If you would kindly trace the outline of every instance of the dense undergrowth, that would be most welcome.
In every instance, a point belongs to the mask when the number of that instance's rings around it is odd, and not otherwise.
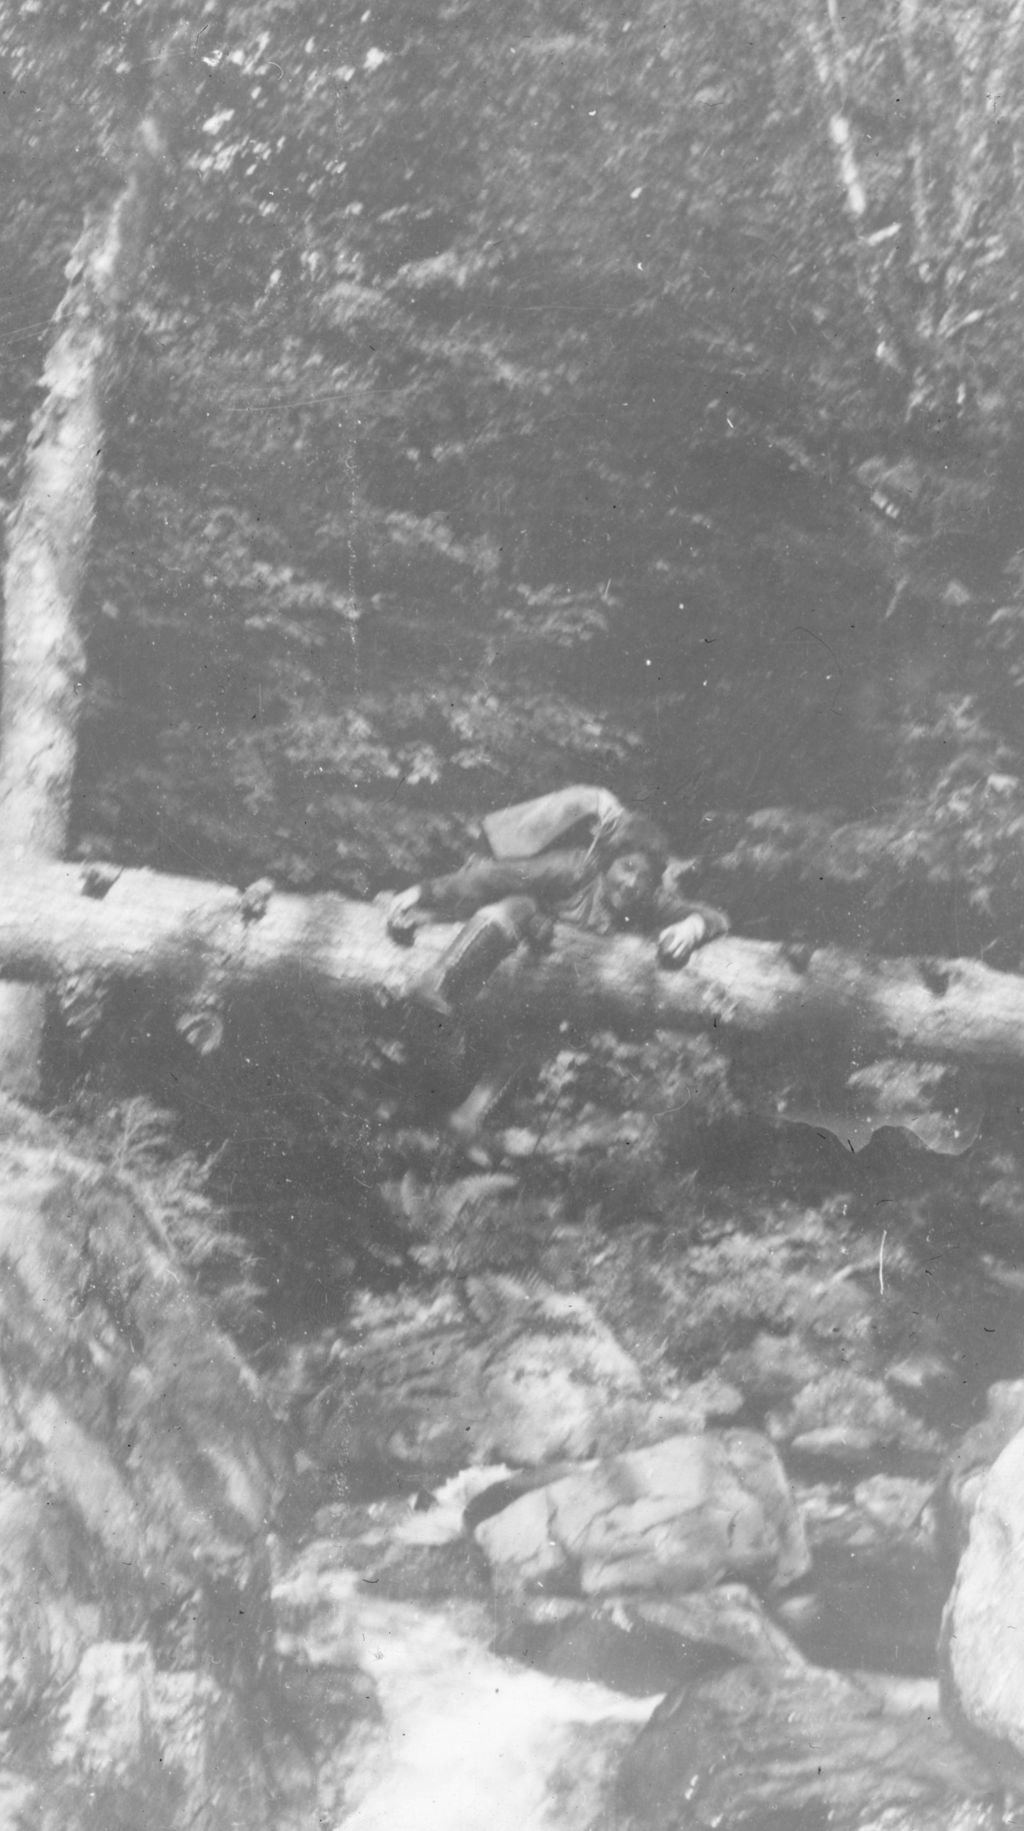
[[[74,1105],[76,1134],[90,1154],[141,1179],[159,1222],[268,1374],[281,1371],[308,1396],[326,1353],[364,1290],[431,1294],[482,1277],[510,1277],[517,1288],[550,1288],[587,1299],[658,1390],[713,1382],[723,1408],[790,1438],[826,1428],[866,1433],[892,1467],[936,1465],[944,1444],[973,1417],[991,1380],[1017,1375],[1015,1316],[1024,1264],[1018,1217],[1024,1195],[1015,1107],[1006,1087],[991,1089],[979,1137],[960,1157],[928,1152],[910,1132],[888,1126],[856,1153],[823,1126],[784,1123],[743,1103],[726,1057],[703,1037],[624,1043],[607,1034],[575,1041],[511,1094],[493,1121],[503,1148],[492,1170],[478,1170],[453,1153],[410,1085],[407,1099],[387,1060],[347,1099],[346,1070],[336,1065],[331,1129],[302,1105],[308,1078],[289,1085],[286,1060],[273,1063],[275,1084],[290,1091],[284,1115],[268,1099],[253,1130],[252,1061],[233,1089],[230,1044],[221,1063],[195,1065],[173,1112],[139,1097],[112,1104],[100,1070]],[[307,1374],[295,1374],[295,1354],[309,1357]]]

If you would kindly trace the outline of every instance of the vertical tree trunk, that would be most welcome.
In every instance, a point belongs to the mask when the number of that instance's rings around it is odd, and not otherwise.
[[[183,46],[175,40],[158,62],[152,106],[139,126],[125,184],[108,210],[85,225],[67,266],[67,289],[56,314],[55,333],[42,376],[44,395],[31,426],[20,498],[10,518],[4,574],[3,668],[0,713],[0,869],[64,855],[84,666],[84,644],[77,613],[87,566],[102,458],[104,402],[115,365],[117,321],[141,267],[147,229],[170,152],[182,86]],[[0,986],[0,1087],[25,1097],[37,1092],[44,995],[35,987]]]

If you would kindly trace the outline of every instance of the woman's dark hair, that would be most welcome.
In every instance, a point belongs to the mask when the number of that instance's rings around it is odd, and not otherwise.
[[[609,864],[616,858],[630,853],[641,853],[649,859],[659,875],[664,869],[671,851],[667,837],[657,824],[644,815],[624,811],[598,835],[595,844],[595,856],[602,866]]]

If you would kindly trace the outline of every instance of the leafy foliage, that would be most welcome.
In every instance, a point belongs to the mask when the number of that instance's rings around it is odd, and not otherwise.
[[[110,432],[86,614],[90,654],[76,820],[77,850],[189,872],[367,894],[457,862],[482,808],[576,779],[601,780],[663,820],[743,929],[1019,962],[1021,413],[1019,80],[1024,43],[1016,0],[934,7],[742,0],[728,9],[608,0],[349,5],[101,0],[84,27],[75,7],[20,0],[0,24],[7,90],[0,245],[7,275],[0,495],[9,502],[63,265],[84,213],[112,195],[160,43],[186,26],[195,109],[144,287],[133,303]],[[343,1280],[359,1235],[393,1271],[410,1240],[372,1191],[406,1169],[399,1133],[412,1103],[373,1059],[367,1039],[301,1034],[295,1014],[236,1012],[220,1057],[152,1075],[154,1094],[180,1102],[196,1150],[230,1139],[221,1174],[254,1176],[311,1269],[333,1252]],[[507,1117],[576,1164],[521,1217],[524,1238],[564,1200],[615,1228],[690,1213],[679,1170],[735,1104],[718,1057],[594,1042],[565,1049]],[[606,1131],[609,1113],[635,1127],[613,1154],[576,1151],[581,1126]],[[436,1250],[473,1258],[473,1227],[460,1223]]]
[[[444,7],[435,21],[398,0],[365,11],[262,2],[189,16],[195,108],[185,158],[126,350],[89,603],[93,655],[77,824],[83,846],[186,869],[367,891],[454,858],[480,805],[576,777],[602,776],[668,818],[682,845],[697,843],[706,801],[744,813],[777,803],[854,821],[867,872],[883,872],[886,854],[925,886],[968,873],[984,916],[1001,907],[1000,798],[987,818],[984,783],[1012,774],[1013,731],[993,704],[985,611],[1011,553],[1018,466],[1017,168],[1007,154],[1022,40],[1015,6],[846,9],[744,0],[740,14],[670,6]],[[36,284],[43,308],[10,367],[8,491],[63,254],[86,207],[102,204],[146,84],[146,58],[184,14],[109,0],[90,17],[93,78],[80,81],[78,24],[66,9],[11,8],[3,40],[20,113],[10,121],[6,267]],[[12,298],[16,337],[29,314]]]
[[[95,1103],[82,1095],[66,1115],[66,1127],[74,1148],[127,1182],[179,1262],[195,1275],[200,1285],[215,1301],[220,1318],[235,1328],[250,1324],[264,1292],[257,1279],[255,1255],[210,1192],[213,1165],[184,1150],[175,1116],[140,1096],[116,1104]]]

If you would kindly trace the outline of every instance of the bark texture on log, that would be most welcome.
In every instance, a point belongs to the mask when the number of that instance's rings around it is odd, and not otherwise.
[[[64,854],[76,754],[78,717],[85,662],[77,612],[87,567],[102,459],[104,402],[115,367],[117,325],[141,265],[148,223],[167,165],[173,129],[179,110],[181,48],[175,43],[159,61],[152,107],[138,129],[126,182],[111,206],[85,226],[67,264],[67,289],[56,314],[55,333],[42,374],[43,397],[30,429],[21,493],[9,525],[4,580],[3,687],[0,709],[0,853],[15,866],[32,856],[58,858]],[[23,1094],[34,1091],[43,1013],[39,992],[0,987],[0,1082]]]
[[[779,1035],[812,1033],[865,1040],[877,1051],[999,1065],[1024,1062],[1024,977],[996,972],[975,961],[922,958],[871,960],[830,948],[800,948],[727,936],[699,950],[681,972],[659,968],[652,941],[628,937],[602,939],[559,924],[550,952],[537,957],[522,950],[501,968],[473,1007],[475,1023],[506,1035],[513,1024],[555,1025],[564,1017],[634,1032],[706,1028]],[[46,984],[92,974],[98,981],[145,983],[172,997],[182,1011],[213,1010],[244,990],[335,1003],[373,1027],[383,1021],[382,1004],[400,998],[454,936],[450,924],[422,929],[412,950],[396,946],[387,936],[382,908],[329,895],[271,894],[255,901],[231,886],[152,873],[72,864],[37,864],[0,884],[0,975]]]

